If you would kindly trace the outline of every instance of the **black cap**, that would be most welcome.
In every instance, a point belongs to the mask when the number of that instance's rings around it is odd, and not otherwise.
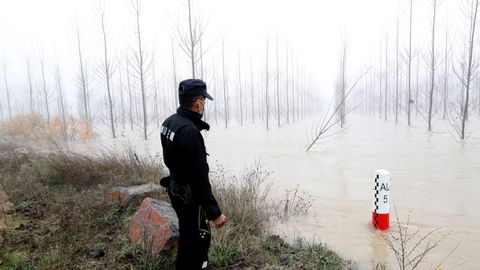
[[[183,80],[179,85],[179,95],[181,98],[192,99],[196,97],[201,95],[210,100],[213,100],[213,97],[207,93],[206,88],[206,84],[203,80],[197,79],[186,79],[188,80]]]

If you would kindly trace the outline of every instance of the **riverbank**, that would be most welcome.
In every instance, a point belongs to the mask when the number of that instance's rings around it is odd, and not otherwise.
[[[106,152],[92,156],[71,153],[56,145],[47,150],[35,150],[22,143],[2,139],[0,143],[0,156],[1,184],[14,205],[11,221],[1,230],[4,240],[0,247],[0,269],[25,269],[29,268],[82,269],[173,269],[175,252],[166,252],[154,257],[131,244],[127,236],[129,218],[136,210],[136,206],[124,207],[108,202],[107,194],[111,187],[133,185],[158,181],[165,173],[158,157],[136,155],[134,148],[120,152]],[[219,169],[212,172],[213,189],[230,222],[221,230],[214,230],[210,256],[210,269],[350,269],[355,267],[352,262],[344,260],[322,244],[298,240],[290,244],[272,233],[272,228],[286,212],[278,210],[279,204],[270,199],[268,185],[265,181],[267,173],[259,166],[254,166],[241,175],[230,175],[227,171]],[[164,192],[159,192],[153,196],[158,199],[166,199]]]

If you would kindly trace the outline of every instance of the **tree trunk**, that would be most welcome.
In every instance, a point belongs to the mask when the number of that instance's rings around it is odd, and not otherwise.
[[[87,88],[87,83],[86,72],[84,68],[84,65],[82,51],[80,36],[80,31],[78,27],[77,30],[77,46],[79,59],[80,75],[81,95],[83,102],[83,109],[84,119],[86,119],[89,123],[91,122],[89,108]]]
[[[388,104],[388,35],[386,36],[385,53],[385,91],[384,112],[384,116],[385,120],[387,120]]]
[[[412,29],[413,9],[413,0],[410,0],[410,4],[409,23],[409,40],[408,61],[408,97],[407,106],[408,122],[408,126],[411,126],[411,61],[412,55],[411,57],[412,45]]]
[[[130,79],[130,77],[129,64],[127,60],[126,70],[127,74],[127,83],[129,99],[129,112],[130,128],[132,132],[133,130],[134,119],[133,114],[133,101],[131,84]]]
[[[195,43],[193,35],[191,12],[191,0],[188,0],[188,13],[189,15],[188,20],[189,24],[190,44],[190,57],[192,72],[192,78],[196,78],[195,75]]]
[[[47,115],[47,121],[50,122],[50,113],[48,99],[48,91],[46,86],[45,71],[45,66],[43,58],[39,61],[41,62],[42,78],[43,91],[44,95],[46,111]]]
[[[436,16],[437,0],[433,0],[433,10],[432,31],[432,36],[431,45],[432,47],[430,64],[431,80],[429,97],[428,122],[428,129],[430,133],[432,129],[432,117],[433,97],[435,85],[435,64],[436,66],[435,57],[435,30]]]
[[[395,100],[395,122],[398,123],[398,117],[399,97],[399,19],[397,14],[396,34],[396,61],[395,88],[396,95]]]
[[[148,140],[147,134],[148,128],[147,109],[146,100],[145,71],[146,73],[145,66],[145,57],[143,51],[141,39],[140,22],[140,10],[139,1],[137,0],[135,6],[134,5],[135,10],[136,20],[136,30],[138,51],[136,55],[136,63],[137,65],[136,69],[140,82],[140,87],[142,99],[143,124],[143,130],[144,140]]]
[[[29,105],[30,113],[33,113],[34,111],[33,91],[33,89],[31,75],[31,71],[30,64],[29,60],[27,60],[27,71],[29,87]]]
[[[65,142],[66,141],[68,140],[67,127],[66,114],[64,100],[63,87],[61,81],[61,77],[59,68],[57,65],[56,72],[57,93],[58,103],[58,105],[60,109],[62,120],[62,129]]]
[[[269,46],[269,42],[267,37],[266,50],[266,54],[265,73],[266,71],[265,78],[265,95],[266,115],[266,129],[269,130],[269,94],[268,96],[269,90],[269,75],[268,60]]]
[[[225,56],[224,39],[222,39],[222,76],[223,86],[224,106],[224,112],[225,128],[228,128],[229,115],[228,104],[228,97],[227,88],[226,75],[225,60]]]
[[[279,53],[278,34],[277,32],[276,43],[276,87],[277,105],[277,126],[280,127],[280,100],[279,81]]]
[[[252,58],[250,58],[250,79],[251,97],[251,104],[252,112],[251,110],[252,118],[252,123],[255,123],[255,114],[254,91],[254,86],[253,73],[253,69]]]
[[[472,7],[472,17],[470,23],[471,23],[470,27],[469,40],[468,65],[467,70],[466,87],[465,102],[463,108],[462,120],[461,137],[462,140],[465,139],[465,131],[466,121],[468,117],[469,96],[470,92],[470,87],[472,74],[473,56],[474,50],[475,34],[477,18],[477,14],[478,10],[479,0],[475,0],[474,4]]]
[[[448,31],[446,31],[445,34],[445,51],[444,79],[444,85],[443,104],[443,119],[446,119],[447,112],[448,94]]]
[[[243,101],[242,86],[241,69],[241,65],[240,52],[238,55],[238,78],[239,96],[239,104],[240,122],[243,127]]]
[[[9,120],[13,119],[12,118],[11,102],[10,97],[10,93],[8,85],[7,75],[6,70],[6,64],[4,64],[4,80],[5,88],[7,99],[7,105],[9,117]]]
[[[108,59],[107,40],[106,32],[105,28],[104,19],[104,12],[102,9],[101,16],[101,24],[103,37],[104,53],[104,61],[103,65],[106,82],[107,93],[109,110],[110,122],[111,130],[113,139],[114,138],[116,138],[115,124],[113,108],[113,102],[111,84],[110,82],[111,76],[110,64]]]

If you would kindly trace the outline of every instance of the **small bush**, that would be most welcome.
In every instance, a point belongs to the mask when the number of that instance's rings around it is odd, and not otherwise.
[[[92,127],[88,121],[84,119],[83,120],[79,120],[72,115],[67,116],[64,123],[60,116],[54,116],[49,122],[37,113],[31,113],[29,114],[24,114],[18,115],[4,124],[4,134],[11,136],[18,136],[30,140],[44,140],[48,139],[56,141],[70,140],[73,141],[90,141],[98,138],[98,134],[94,132]]]
[[[45,120],[41,116],[40,114],[34,113],[29,114],[18,115],[9,121],[4,124],[4,130],[7,135],[14,136],[20,136],[27,139],[39,139],[43,137],[44,133],[47,128],[47,124]]]

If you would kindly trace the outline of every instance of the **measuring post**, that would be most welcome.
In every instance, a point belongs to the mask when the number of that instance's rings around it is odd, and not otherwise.
[[[390,176],[390,172],[386,170],[376,170],[375,174],[374,185],[373,192],[374,190],[373,205],[372,220],[372,224],[376,229],[383,230],[387,230],[389,227],[389,211],[390,209],[389,204]]]

